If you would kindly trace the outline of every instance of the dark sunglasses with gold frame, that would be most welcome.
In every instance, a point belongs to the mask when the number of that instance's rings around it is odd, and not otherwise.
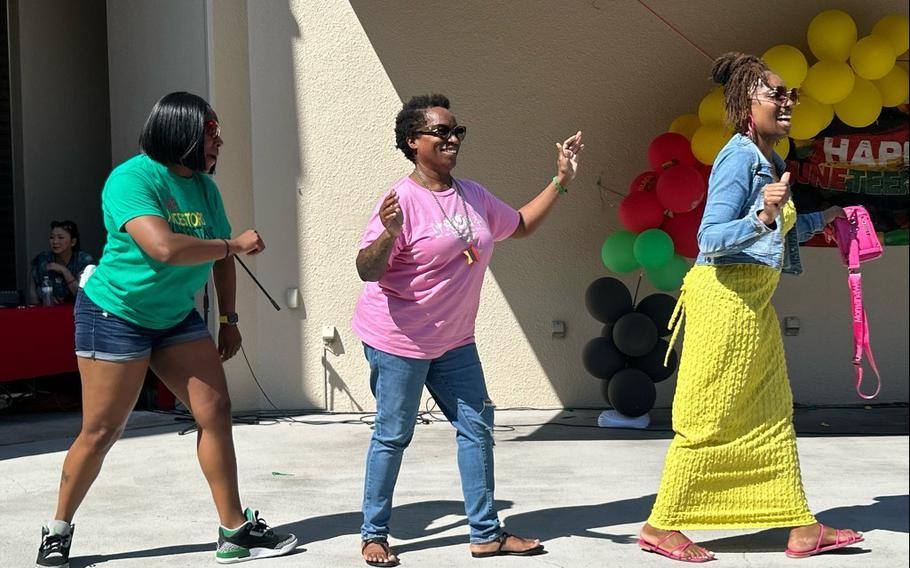
[[[437,137],[444,140],[448,140],[454,134],[460,141],[464,140],[466,133],[466,126],[458,125],[450,128],[449,126],[440,124],[426,130],[416,130],[415,134],[429,135]]]
[[[764,95],[768,98],[755,97],[751,100],[767,101],[775,103],[779,106],[783,106],[789,100],[792,105],[795,106],[799,104],[799,92],[798,88],[791,88],[789,89],[785,86],[779,86],[775,87],[765,84],[764,86],[769,90]]]

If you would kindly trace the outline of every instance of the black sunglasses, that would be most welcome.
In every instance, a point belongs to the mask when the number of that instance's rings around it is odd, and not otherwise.
[[[415,131],[416,134],[431,135],[442,139],[447,140],[453,135],[457,137],[461,141],[466,137],[466,127],[461,125],[456,126],[451,128],[446,125],[437,125],[428,130],[419,130]]]

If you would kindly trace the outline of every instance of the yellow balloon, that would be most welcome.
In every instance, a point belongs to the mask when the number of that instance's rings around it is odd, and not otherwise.
[[[808,95],[800,94],[800,104],[792,109],[790,137],[799,140],[807,140],[813,138],[830,124],[834,116],[834,108],[830,105],[820,103]]]
[[[850,50],[857,41],[857,27],[851,16],[842,10],[826,10],[815,16],[810,23],[807,32],[807,39],[811,52],[820,60],[827,60],[844,63],[850,54]]]
[[[724,91],[722,85],[711,90],[702,100],[699,105],[698,112],[699,120],[702,125],[713,124],[723,124],[725,119],[724,96]]]
[[[703,124],[694,134],[691,141],[692,151],[698,161],[707,165],[713,164],[714,160],[719,152],[728,141],[732,135],[732,131],[719,124]]]
[[[774,151],[782,158],[786,158],[789,153],[790,147],[790,143],[789,138],[785,137],[777,142],[774,146]]]
[[[898,14],[893,14],[884,17],[877,22],[873,28],[872,33],[876,35],[886,37],[892,45],[894,52],[896,56],[908,50],[910,46],[910,19],[906,16]]]
[[[892,45],[887,38],[876,35],[870,35],[859,40],[852,49],[850,57],[850,63],[857,75],[868,80],[882,79],[894,66],[895,56]]]
[[[701,123],[698,115],[694,113],[690,113],[679,116],[674,119],[667,131],[681,134],[691,141],[692,136],[697,129],[701,126]]]
[[[889,73],[884,77],[873,82],[882,96],[882,106],[889,107],[894,107],[903,103],[907,98],[910,93],[910,76],[906,70],[899,66],[895,65]]]
[[[908,52],[904,52],[898,59],[899,59],[896,63],[896,67],[899,67],[910,74],[910,64],[907,60],[908,56]],[[905,97],[904,103],[910,103],[910,97]]]
[[[772,47],[762,55],[762,59],[773,72],[780,76],[786,85],[792,87],[799,87],[807,75],[808,65],[806,58],[800,50],[790,45],[783,44]]]
[[[856,128],[861,128],[872,124],[878,117],[881,111],[882,97],[875,85],[870,81],[857,77],[854,88],[850,95],[842,101],[834,105],[835,112],[840,120],[849,126]]]
[[[811,66],[801,87],[804,92],[822,104],[833,104],[839,102],[847,97],[853,89],[855,75],[849,64],[822,60]]]

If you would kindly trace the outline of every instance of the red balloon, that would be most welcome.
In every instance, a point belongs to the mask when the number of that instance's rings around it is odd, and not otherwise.
[[[653,139],[648,148],[648,159],[652,169],[658,172],[677,164],[695,166],[697,161],[692,152],[690,141],[682,134],[671,132],[667,132]]]
[[[695,209],[703,200],[706,193],[706,183],[703,176],[695,167],[687,165],[676,165],[665,170],[658,179],[656,186],[656,194],[664,208],[676,213],[683,213]]]
[[[707,165],[699,163],[696,167],[702,174],[704,178],[706,183],[709,181],[713,165]]]
[[[630,184],[628,193],[631,194],[637,191],[654,191],[658,177],[658,173],[653,171],[647,171],[638,175]]]
[[[705,208],[705,203],[703,202],[692,211],[683,213],[676,213],[671,217],[667,217],[661,228],[670,236],[673,242],[675,252],[687,258],[694,258],[698,255],[699,251],[697,240],[697,234]]]
[[[664,210],[654,192],[637,191],[630,194],[623,199],[619,209],[619,219],[623,226],[628,230],[634,233],[638,233],[647,229],[659,227],[664,220]]]

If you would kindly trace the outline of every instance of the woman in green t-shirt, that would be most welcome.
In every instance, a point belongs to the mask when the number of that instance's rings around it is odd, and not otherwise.
[[[235,254],[255,254],[266,248],[260,236],[251,228],[233,239],[217,186],[207,174],[213,174],[222,142],[217,116],[202,98],[182,91],[165,96],[153,107],[140,136],[140,154],[119,165],[109,176],[102,193],[102,208],[107,240],[99,266],[86,280],[75,304],[75,342],[84,398],[82,430],[65,457],[56,514],[43,528],[37,566],[68,566],[73,516],[99,472],[106,453],[121,434],[139,394],[149,366],[191,412],[198,426],[197,443],[198,459],[211,490],[220,521],[216,561],[226,563],[284,554],[296,547],[296,536],[274,533],[254,511],[241,507],[231,426],[230,401],[222,362],[238,352],[241,342],[235,310]],[[212,272],[221,316],[217,347],[194,305],[194,296]]]

